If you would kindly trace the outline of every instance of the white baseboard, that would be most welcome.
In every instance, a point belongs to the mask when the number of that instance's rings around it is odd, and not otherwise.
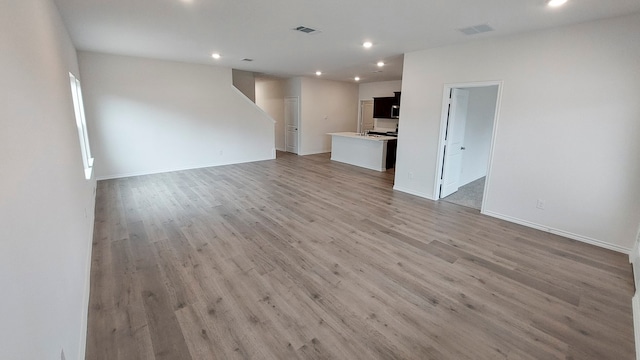
[[[554,234],[600,247],[630,255],[632,249],[609,243],[596,239],[569,232],[563,230],[557,229],[520,219],[489,211],[484,211],[483,214],[504,220],[518,224]]]
[[[299,152],[298,154],[299,156],[303,156],[320,154],[331,153],[331,152],[330,148],[329,150],[320,150],[308,152],[303,152],[305,153]]]
[[[135,172],[116,174],[96,176],[97,181],[139,176],[156,174],[169,172],[190,170],[204,168],[237,164],[245,163],[262,161],[275,159],[275,155],[260,159],[254,159],[245,161],[235,162],[229,162],[204,165],[199,165],[188,167],[157,169],[147,171]]]
[[[84,259],[85,263],[85,279],[82,303],[83,307],[80,325],[80,331],[81,337],[78,350],[78,359],[85,359],[87,337],[88,325],[88,318],[90,299],[90,286],[92,258],[94,225],[95,220],[94,216],[91,216],[91,222],[88,243],[86,258]],[[95,211],[95,206],[93,210]]]
[[[638,292],[640,281],[640,229],[639,229],[634,246],[629,256],[630,261],[633,266],[634,283],[636,292],[632,299],[632,306],[634,330],[634,334],[636,349],[636,360],[640,360],[640,296]]]
[[[435,201],[432,196],[433,195],[425,193],[415,190],[406,188],[395,185],[394,184],[393,190],[394,190],[406,193],[424,198]]]
[[[639,227],[635,242],[634,241],[634,246],[629,256],[629,259],[630,263],[634,264],[638,264],[639,269],[640,271],[640,227]],[[640,281],[640,277],[637,277],[638,281]],[[635,287],[638,288],[638,286]]]
[[[640,360],[640,302],[640,295],[637,294],[633,296],[632,301],[633,320],[634,326],[634,333],[636,348],[636,360]]]

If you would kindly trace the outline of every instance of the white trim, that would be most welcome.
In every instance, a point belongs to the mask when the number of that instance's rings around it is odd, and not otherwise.
[[[639,264],[640,258],[640,227],[639,227],[635,242],[632,250],[629,256],[629,259],[630,263],[634,264],[638,264],[639,271],[640,269],[640,262]],[[636,278],[638,279],[636,280],[640,282],[640,276]],[[640,288],[637,285],[636,288]],[[634,272],[635,270],[635,265],[634,267]]]
[[[362,113],[363,101],[366,101],[361,99],[359,100],[358,115],[357,120],[356,129],[358,133],[362,133],[363,131],[361,130],[362,118]]]
[[[492,139],[490,144],[489,161],[488,160],[487,174],[485,180],[485,184],[483,192],[483,200],[481,203],[481,213],[485,208],[486,200],[488,196],[491,183],[491,176],[494,154],[495,145],[498,133],[497,134],[500,115],[501,103],[504,83],[499,80],[494,119],[492,133]]]
[[[299,153],[296,155],[303,156],[311,155],[322,154],[331,153],[331,149],[324,149],[324,150],[308,152],[306,153]]]
[[[629,255],[629,259],[632,266],[634,279],[634,283],[636,291],[632,299],[632,307],[634,330],[634,334],[636,349],[636,360],[640,360],[640,295],[638,291],[640,283],[640,227],[633,247]]]
[[[634,245],[629,255],[629,260],[632,265],[634,279],[634,283],[636,291],[640,288],[640,228],[638,234],[634,243]],[[636,344],[640,347],[640,342]],[[640,316],[640,314],[637,315]]]
[[[82,308],[83,310],[81,318],[80,327],[81,340],[79,344],[78,353],[78,359],[85,359],[88,330],[88,318],[90,298],[90,285],[91,277],[92,255],[94,235],[95,219],[95,214],[96,192],[97,184],[94,182],[91,190],[92,196],[89,202],[88,210],[89,208],[92,214],[88,219],[88,225],[89,243],[87,247],[87,252],[85,260],[85,279],[82,303],[83,307]]]
[[[90,168],[85,168],[84,171],[85,175],[85,179],[89,180],[90,179],[91,179],[93,171],[93,167],[88,167]]]
[[[362,111],[364,103],[368,103],[370,102],[373,107],[374,100],[372,99],[360,99],[359,101],[358,116],[357,128],[357,132],[362,133],[363,113],[363,111]],[[375,117],[374,119],[374,130],[375,128]]]
[[[439,199],[440,194],[439,190],[441,183],[442,171],[445,141],[444,140],[447,124],[449,110],[450,94],[452,87],[445,84],[444,86],[442,99],[441,114],[440,131],[438,139],[438,149],[436,161],[436,167],[432,199]]]
[[[632,301],[633,325],[634,323],[634,333],[636,348],[636,360],[640,360],[640,346],[640,295],[637,294],[633,296]]]
[[[394,185],[393,190],[398,191],[409,194],[435,201],[436,200],[432,198],[430,194],[407,188],[398,186],[399,185]]]
[[[220,163],[204,165],[198,165],[190,167],[176,168],[156,169],[148,171],[134,172],[117,174],[102,176],[96,176],[97,181],[114,179],[130,177],[148,175],[171,172],[180,171],[199,169],[204,168],[221,166],[238,164],[256,162],[276,159],[273,157],[265,158],[245,161],[236,162]]]
[[[485,186],[483,192],[483,201],[480,209],[484,209],[490,184],[491,174],[491,170],[493,162],[495,140],[497,136],[497,131],[500,112],[502,94],[504,82],[500,81],[487,81],[460,83],[450,83],[444,84],[439,138],[437,158],[433,194],[431,198],[437,200],[440,198],[439,187],[440,189],[443,166],[443,160],[445,142],[444,139],[447,125],[449,106],[449,94],[452,88],[472,88],[494,86],[498,86],[498,91],[497,95],[495,112],[493,122],[492,134]]]
[[[543,225],[505,215],[489,211],[481,211],[482,214],[504,220],[521,225],[547,232],[565,237],[571,239],[597,246],[603,248],[630,255],[631,249],[599,240],[576,234],[562,230],[548,227]]]
[[[301,110],[302,104],[299,96],[285,96],[283,102],[284,100],[285,113],[286,111],[286,99],[296,99],[298,105],[297,109],[298,115],[298,120],[297,141],[297,148],[295,154],[300,155],[302,146],[301,145],[302,120],[301,114]],[[284,130],[285,150],[287,147],[287,143],[286,139],[287,133],[287,124],[285,119],[284,126]],[[285,118],[286,120],[286,113]]]
[[[77,130],[78,130],[79,140],[85,176],[85,180],[90,180],[92,173],[93,159],[91,152],[88,132],[84,109],[81,85],[79,79],[69,71],[69,75],[71,91]]]
[[[91,232],[90,246],[88,247],[87,256],[85,260],[85,274],[86,280],[85,280],[82,304],[83,304],[83,310],[82,314],[80,328],[81,326],[81,340],[79,345],[78,354],[78,359],[85,359],[87,337],[88,327],[88,318],[90,294],[91,264],[93,246],[91,245],[93,242],[93,225],[94,221],[92,221]]]

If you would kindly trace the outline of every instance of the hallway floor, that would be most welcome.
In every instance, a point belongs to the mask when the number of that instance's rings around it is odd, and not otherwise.
[[[481,209],[483,194],[485,183],[486,176],[460,187],[458,191],[442,199],[443,200],[452,203],[480,210]]]

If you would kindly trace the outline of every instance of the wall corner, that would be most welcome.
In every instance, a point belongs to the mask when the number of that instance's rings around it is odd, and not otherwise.
[[[640,280],[640,262],[639,264],[640,256],[640,226],[633,247],[629,256],[630,263],[632,264],[634,281],[635,289],[636,291],[632,299],[632,309],[634,329],[634,333],[636,352],[636,360],[640,360],[640,295],[638,292],[638,287]]]

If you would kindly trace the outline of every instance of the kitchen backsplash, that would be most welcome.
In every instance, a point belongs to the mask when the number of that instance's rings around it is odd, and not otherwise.
[[[399,119],[374,119],[374,129],[378,131],[395,131],[397,127]]]

